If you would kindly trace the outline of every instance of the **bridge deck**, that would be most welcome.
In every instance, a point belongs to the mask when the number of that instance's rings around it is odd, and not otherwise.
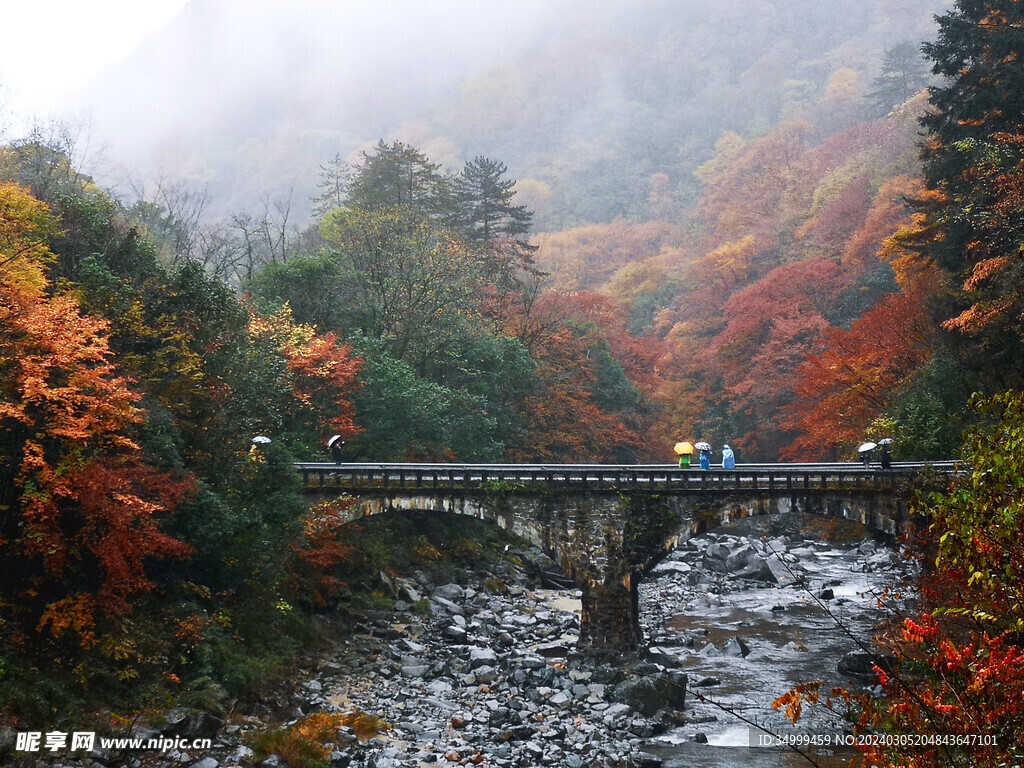
[[[949,461],[926,463],[894,463],[890,469],[856,463],[800,464],[739,464],[735,470],[687,468],[682,470],[675,465],[573,465],[366,463],[296,463],[307,489],[330,489],[360,491],[466,491],[539,493],[556,491],[657,492],[693,493],[731,490],[783,494],[790,491],[888,491],[929,471],[943,475],[954,474],[962,465]]]

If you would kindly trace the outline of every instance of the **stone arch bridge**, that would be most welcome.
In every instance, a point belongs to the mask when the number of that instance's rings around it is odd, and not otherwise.
[[[916,488],[946,485],[959,466],[952,462],[896,463],[889,469],[850,463],[737,465],[736,470],[681,468],[670,465],[521,465],[300,463],[296,466],[309,493],[354,497],[351,519],[398,509],[449,512],[489,520],[544,549],[582,589],[580,651],[596,653],[636,649],[642,639],[638,615],[638,585],[644,574],[682,540],[735,518],[793,510],[855,521],[880,534],[897,537],[910,522],[907,503]]]

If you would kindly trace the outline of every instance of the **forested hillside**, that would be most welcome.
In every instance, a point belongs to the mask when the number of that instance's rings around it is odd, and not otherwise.
[[[918,47],[935,30],[932,15],[949,3],[921,0],[898,3],[744,2],[728,4],[647,0],[638,4],[565,2],[556,9],[526,5],[514,22],[489,27],[486,16],[463,20],[477,36],[464,54],[476,72],[439,67],[448,79],[424,80],[431,69],[412,65],[396,91],[389,67],[366,67],[364,81],[309,96],[312,80],[274,101],[283,84],[270,67],[281,55],[265,56],[235,81],[236,60],[220,76],[236,96],[224,105],[206,102],[206,89],[172,94],[190,121],[159,140],[160,180],[131,206],[169,264],[191,258],[269,311],[287,301],[296,319],[345,338],[365,360],[355,416],[365,434],[349,448],[353,457],[396,458],[669,460],[668,447],[681,437],[734,443],[746,460],[845,458],[866,435],[897,437],[899,456],[945,455],[961,425],[948,419],[970,388],[946,357],[934,358],[935,328],[927,309],[937,278],[883,249],[887,238],[911,215],[902,203],[919,191],[918,124],[929,67]],[[444,312],[426,320],[426,306],[366,322],[365,312],[398,312],[392,297],[348,292],[337,272],[368,269],[351,261],[351,229],[411,227],[407,212],[357,189],[370,165],[401,149],[458,196],[470,195],[464,175],[478,160],[500,170],[505,205],[523,210],[514,239],[525,271],[514,285],[478,271],[481,244],[453,225],[454,208],[475,203],[454,198],[421,222],[427,240],[452,232],[463,242],[423,276],[445,287]],[[224,35],[220,48],[200,46],[166,81],[179,83],[213,65],[238,35],[260,35],[256,19],[230,26],[231,3],[185,14],[167,36],[136,54],[137,64],[167,67],[162,50],[200,22]],[[284,16],[279,36],[321,50],[326,33],[309,27],[324,9],[309,1],[306,21]],[[438,25],[409,9],[390,18],[397,61],[415,60],[421,44],[400,45],[410,25]],[[354,45],[318,58],[318,77],[347,70]],[[117,93],[134,110],[154,97],[128,82]],[[493,64],[481,64],[482,40],[502,40]],[[908,332],[894,337],[878,330],[895,315]],[[260,94],[251,88],[255,72],[263,73]],[[403,106],[383,93],[409,95]]]
[[[934,34],[933,14],[949,6],[949,0],[865,0],[852,5],[834,0],[737,0],[727,3],[692,0],[564,0],[480,6],[455,0],[426,6],[405,0],[371,12],[358,3],[339,11],[330,0],[303,0],[253,15],[242,0],[210,0],[190,4],[179,19],[81,96],[95,116],[94,130],[111,144],[111,159],[124,158],[116,178],[154,179],[208,190],[208,207],[217,217],[243,211],[261,214],[264,201],[291,206],[292,223],[306,221],[320,168],[336,155],[351,161],[382,138],[414,145],[451,173],[478,155],[498,159],[508,167],[522,202],[535,211],[534,232],[551,232],[625,217],[634,223],[658,218],[680,226],[701,193],[694,171],[713,156],[715,144],[730,131],[748,138],[762,135],[781,122],[805,119],[813,125],[811,142],[887,112],[923,86],[919,44]]]

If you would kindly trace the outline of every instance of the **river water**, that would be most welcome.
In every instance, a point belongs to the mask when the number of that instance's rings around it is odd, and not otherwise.
[[[741,529],[721,529],[686,543],[641,586],[641,619],[659,662],[688,672],[687,724],[654,739],[645,749],[663,758],[665,768],[768,768],[817,765],[822,768],[848,765],[855,752],[839,744],[845,725],[819,707],[805,706],[797,729],[771,703],[800,683],[823,680],[828,691],[835,685],[857,688],[857,682],[838,673],[837,666],[845,654],[871,648],[871,640],[883,618],[877,599],[887,585],[901,585],[909,574],[908,562],[887,545],[869,540],[840,544],[804,538],[788,520],[787,535],[778,535],[778,520],[743,521]],[[752,546],[785,564],[777,584],[739,579],[736,574],[710,571],[705,554],[711,545],[733,549]],[[816,749],[812,762],[789,748],[774,746],[753,723],[783,737],[816,736],[826,744]],[[830,589],[827,600],[814,597]]]

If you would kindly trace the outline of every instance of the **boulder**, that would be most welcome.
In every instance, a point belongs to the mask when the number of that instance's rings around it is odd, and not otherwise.
[[[736,656],[744,658],[750,654],[750,649],[741,638],[735,637],[729,639],[722,648],[722,654],[729,656]]]
[[[672,560],[664,560],[654,567],[651,572],[656,576],[671,574],[687,574],[692,570],[692,566],[688,563],[682,561]]]
[[[755,552],[751,558],[739,569],[732,574],[738,578],[770,584],[774,584],[778,583],[778,578],[772,569],[767,559],[762,557]]]
[[[682,710],[685,699],[687,676],[679,673],[666,672],[662,675],[648,675],[630,678],[618,684],[612,689],[610,697],[613,701],[626,705],[646,716],[653,716],[658,710],[668,707]]]
[[[886,672],[891,672],[896,666],[896,661],[894,657],[858,651],[845,654],[837,666],[837,671],[845,677],[851,678],[866,684],[875,684],[877,680],[877,674],[872,667],[876,665]]]
[[[406,665],[401,668],[401,673],[403,677],[417,679],[421,679],[427,676],[431,670],[429,665],[422,664],[420,665]]]
[[[498,662],[498,658],[496,652],[490,648],[478,648],[471,648],[469,654],[469,665],[471,669],[475,669],[485,666],[496,666]]]
[[[462,607],[443,597],[436,596],[431,598],[430,606],[431,613],[438,615],[445,615],[454,616],[452,615],[464,616],[464,611]]]
[[[166,722],[156,729],[159,734],[165,736],[178,736],[191,740],[207,738],[211,739],[215,738],[225,722],[223,718],[208,712],[190,711],[177,708],[168,712]]]
[[[441,585],[434,588],[431,593],[431,598],[442,598],[451,602],[460,601],[465,598],[465,589],[457,584],[451,583],[449,584]]]

